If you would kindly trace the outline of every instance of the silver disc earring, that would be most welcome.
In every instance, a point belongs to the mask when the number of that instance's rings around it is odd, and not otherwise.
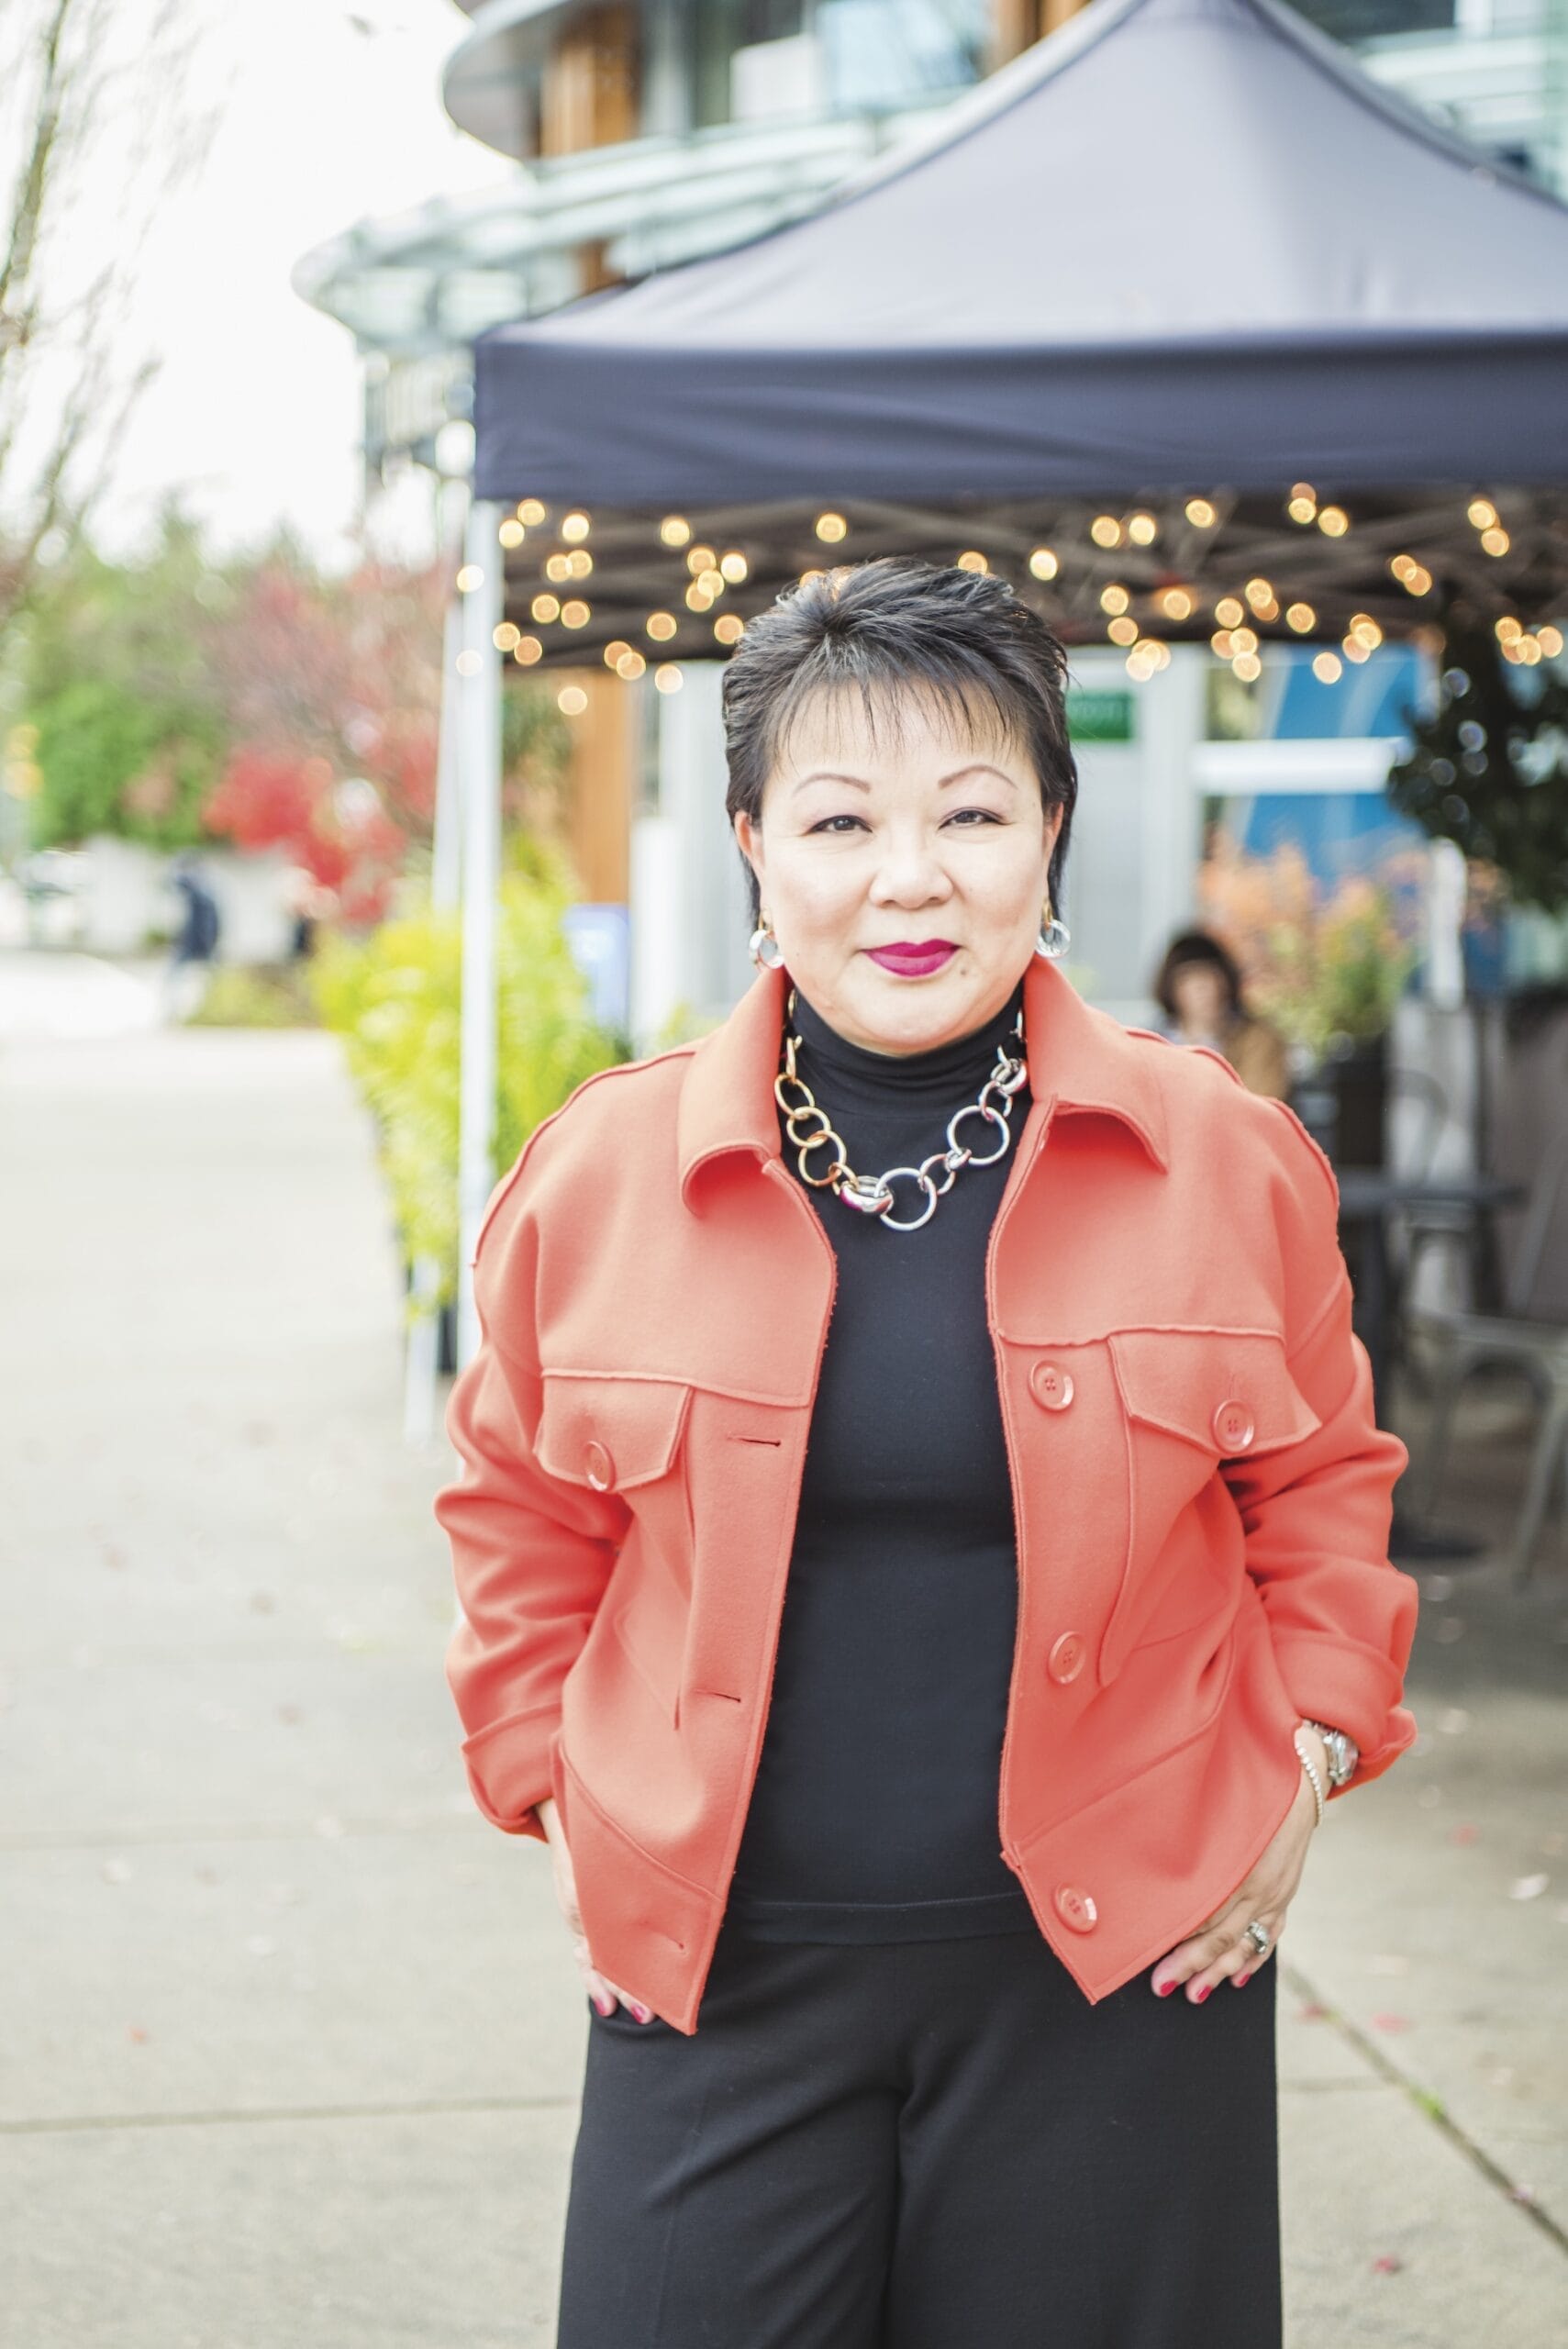
[[[767,914],[760,911],[757,926],[751,934],[749,949],[752,961],[761,968],[773,970],[783,966],[784,956]]]
[[[1071,933],[1066,924],[1051,913],[1049,896],[1045,901],[1044,918],[1036,942],[1035,952],[1044,959],[1055,960],[1062,958],[1068,952],[1071,942]]]

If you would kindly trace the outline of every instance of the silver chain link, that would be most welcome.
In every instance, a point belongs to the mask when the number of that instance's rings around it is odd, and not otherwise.
[[[961,1107],[946,1123],[946,1146],[931,1153],[917,1165],[897,1165],[873,1175],[858,1174],[848,1165],[846,1146],[797,1070],[796,1058],[802,1041],[793,1028],[786,1029],[783,1064],[773,1087],[804,1182],[813,1188],[833,1187],[841,1201],[859,1211],[878,1217],[884,1230],[911,1232],[926,1224],[964,1165],[984,1166],[997,1163],[1010,1147],[1012,1106],[1028,1075],[1021,1010],[1013,1029],[1019,1047],[1016,1054],[1002,1048],[975,1100]],[[962,1121],[978,1117],[1000,1130],[994,1149],[981,1154],[958,1140]],[[911,1180],[927,1197],[919,1214],[901,1220],[891,1213],[895,1198],[892,1186],[900,1179]],[[813,1153],[826,1147],[833,1153],[821,1173],[812,1173],[808,1163]],[[791,990],[786,1015],[793,1020],[796,996]]]

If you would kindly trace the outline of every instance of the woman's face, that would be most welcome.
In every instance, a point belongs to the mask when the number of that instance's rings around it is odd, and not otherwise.
[[[1212,963],[1195,961],[1177,966],[1169,982],[1180,1021],[1184,1026],[1213,1033],[1219,1032],[1229,1021],[1229,992],[1223,974]]]
[[[828,1022],[853,1043],[894,1055],[926,1051],[979,1028],[1006,1003],[1035,947],[1062,808],[1044,809],[1040,783],[1024,745],[921,693],[902,696],[895,713],[882,701],[873,735],[857,688],[816,696],[799,713],[763,790],[761,823],[738,814],[734,832],[753,870],[790,976]]]

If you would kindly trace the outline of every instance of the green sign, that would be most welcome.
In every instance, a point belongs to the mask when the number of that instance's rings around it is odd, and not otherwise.
[[[1133,697],[1130,690],[1069,688],[1066,695],[1066,712],[1071,738],[1077,742],[1129,742],[1134,739]]]

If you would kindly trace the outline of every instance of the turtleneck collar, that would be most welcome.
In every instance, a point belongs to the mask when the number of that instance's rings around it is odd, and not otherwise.
[[[951,1109],[980,1088],[1003,1046],[1017,1052],[1016,1023],[1025,993],[1021,978],[1007,1003],[979,1029],[924,1052],[900,1056],[875,1052],[847,1040],[835,1030],[797,987],[794,1025],[802,1041],[796,1063],[801,1074],[829,1109],[852,1104],[868,1108],[931,1102]]]

